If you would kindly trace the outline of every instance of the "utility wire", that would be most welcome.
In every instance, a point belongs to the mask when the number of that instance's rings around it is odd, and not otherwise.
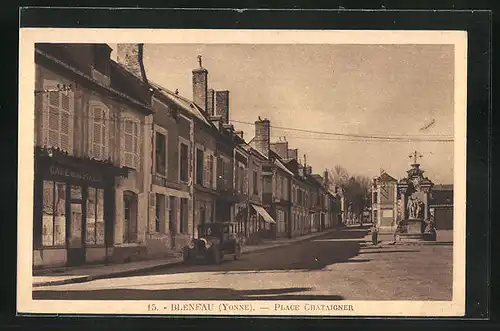
[[[403,138],[397,139],[385,139],[379,138],[375,139],[357,138],[351,138],[329,137],[324,137],[290,136],[286,136],[286,138],[302,140],[302,139],[307,140],[314,140],[335,141],[358,142],[379,142],[377,143],[386,142],[402,143],[406,142],[410,143],[419,142],[446,142],[444,143],[454,142],[454,139],[407,139]]]
[[[272,126],[270,127],[286,130],[295,131],[313,134],[317,134],[330,135],[330,137],[320,137],[292,135],[286,137],[295,139],[316,140],[337,141],[356,142],[423,142],[454,142],[454,139],[447,139],[423,138],[432,136],[422,136],[418,137],[406,136],[397,137],[393,136],[380,136],[366,135],[348,134],[328,132],[321,132],[294,128],[276,127]],[[85,119],[98,119],[106,124],[107,123],[120,123],[131,122],[141,126],[146,126],[150,127],[151,125],[128,119],[122,119],[111,117],[106,118],[87,115],[77,115],[73,113],[65,115],[71,118],[79,117]],[[254,123],[239,121],[232,121],[235,122],[254,125]],[[51,112],[48,110],[42,110],[39,112],[46,114]],[[57,114],[59,117],[59,108]]]
[[[332,132],[326,132],[309,130],[296,128],[276,126],[269,126],[272,128],[290,131],[295,131],[315,134],[332,135],[337,136],[354,137],[358,138],[379,139],[388,139],[393,140],[406,139],[410,139],[426,137],[431,137],[432,135],[408,136],[410,135],[390,136],[382,136],[370,134],[363,135],[357,134],[338,133]],[[253,125],[254,123],[243,121],[235,120],[231,120],[231,122]],[[438,135],[433,135],[435,136],[449,137],[450,136]]]

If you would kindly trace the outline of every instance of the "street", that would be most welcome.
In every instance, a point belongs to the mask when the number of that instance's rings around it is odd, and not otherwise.
[[[218,265],[177,265],[128,277],[95,280],[90,282],[35,288],[32,299],[98,300],[301,300],[452,300],[452,245],[402,245],[375,247],[364,238],[368,232],[368,228],[345,228],[315,238],[285,246],[242,255],[240,260],[234,261],[231,256],[227,257]]]

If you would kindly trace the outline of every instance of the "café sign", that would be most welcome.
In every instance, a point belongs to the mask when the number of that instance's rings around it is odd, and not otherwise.
[[[65,177],[87,181],[99,182],[103,181],[101,175],[87,172],[83,171],[78,171],[70,169],[66,167],[56,166],[50,166],[50,174],[52,175]]]

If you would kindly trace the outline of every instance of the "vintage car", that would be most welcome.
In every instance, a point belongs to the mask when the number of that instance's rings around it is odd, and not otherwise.
[[[225,255],[233,255],[235,260],[239,259],[241,252],[241,244],[236,233],[236,224],[231,222],[215,222],[211,223],[207,223],[198,226],[198,237],[191,240],[188,245],[184,247],[183,254],[184,262],[189,263],[198,260],[202,260],[216,264],[217,264],[223,259]]]

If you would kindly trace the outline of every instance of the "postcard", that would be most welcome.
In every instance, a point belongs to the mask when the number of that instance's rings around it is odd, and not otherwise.
[[[19,314],[117,314],[187,316],[337,317],[342,316],[418,317],[465,316],[465,245],[467,33],[463,31],[434,31],[97,29],[21,28],[20,33],[18,244],[17,310]]]

